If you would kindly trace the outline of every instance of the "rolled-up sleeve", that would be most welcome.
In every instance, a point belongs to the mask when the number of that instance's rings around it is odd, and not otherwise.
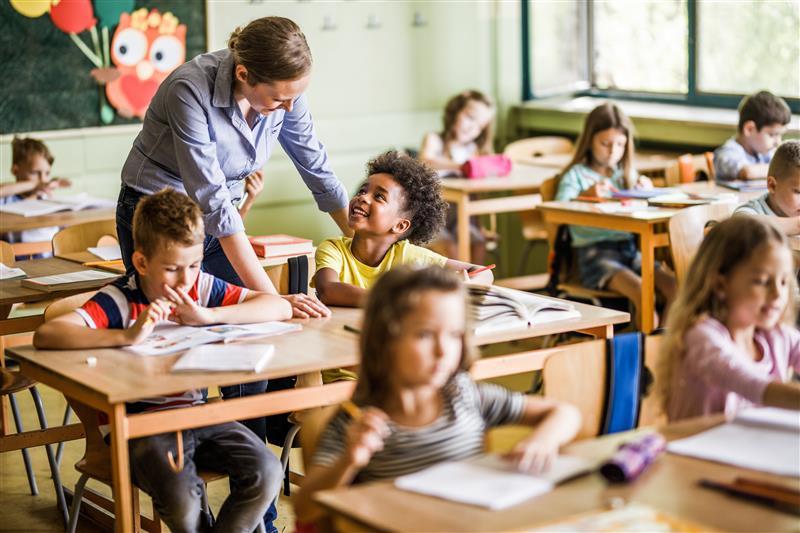
[[[188,195],[199,204],[202,210],[206,233],[218,238],[244,231],[244,226],[238,211],[232,202],[231,195],[217,157],[217,148],[215,139],[211,135],[205,109],[206,104],[201,101],[198,90],[188,80],[178,79],[172,83],[168,94],[167,119],[172,132],[176,158],[181,179]]]
[[[295,102],[291,113],[286,113],[278,139],[285,152],[290,157],[306,185],[311,192],[320,210],[330,212],[344,208],[348,202],[348,197],[346,189],[330,168],[325,148],[316,135],[311,115],[305,95],[301,95]]]

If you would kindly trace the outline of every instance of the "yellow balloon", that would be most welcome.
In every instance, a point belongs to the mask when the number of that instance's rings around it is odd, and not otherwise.
[[[41,16],[50,10],[51,0],[10,0],[11,5],[16,11],[25,16],[31,18],[36,18]]]

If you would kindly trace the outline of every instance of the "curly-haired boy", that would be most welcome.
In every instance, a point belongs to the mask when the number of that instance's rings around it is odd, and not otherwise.
[[[399,152],[391,151],[372,159],[367,166],[368,176],[349,204],[348,226],[355,231],[353,238],[340,237],[323,241],[317,249],[314,283],[319,297],[326,305],[358,306],[363,303],[367,291],[383,273],[401,264],[438,265],[456,270],[469,271],[474,265],[449,259],[420,246],[432,240],[440,231],[444,223],[447,206],[441,196],[439,178],[436,172],[422,163]],[[475,276],[476,281],[491,283],[493,278],[489,270]]]

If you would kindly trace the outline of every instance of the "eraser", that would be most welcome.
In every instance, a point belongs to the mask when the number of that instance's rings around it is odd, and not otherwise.
[[[88,356],[86,359],[86,364],[90,367],[95,367],[97,364],[97,358],[93,356]]]

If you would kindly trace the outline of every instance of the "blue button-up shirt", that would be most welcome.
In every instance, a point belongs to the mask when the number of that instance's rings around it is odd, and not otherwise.
[[[317,138],[305,95],[298,96],[291,112],[276,110],[266,117],[259,115],[252,128],[247,123],[233,97],[233,57],[228,49],[198,56],[176,69],[160,86],[147,111],[141,131],[135,140],[122,170],[122,183],[148,195],[168,186],[185,193],[199,204],[204,214],[206,233],[216,237],[225,237],[245,230],[235,205],[242,197],[245,177],[264,166],[277,140],[291,159],[321,210],[329,212],[346,207],[348,200],[347,191],[330,169],[325,148]]]

